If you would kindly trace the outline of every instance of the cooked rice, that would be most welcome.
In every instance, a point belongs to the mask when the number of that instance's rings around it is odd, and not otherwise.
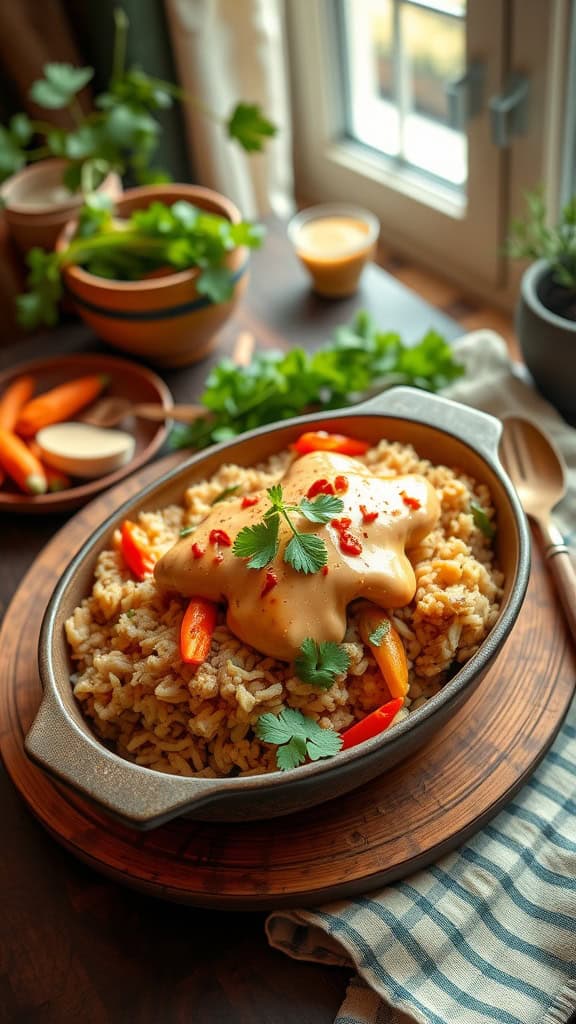
[[[115,533],[113,550],[103,551],[98,558],[93,589],[65,624],[74,665],[74,693],[98,736],[122,757],[161,772],[206,777],[261,774],[275,769],[275,748],[255,738],[253,727],[263,712],[279,713],[285,706],[299,709],[324,727],[341,731],[383,703],[382,678],[370,651],[361,643],[356,622],[358,604],[350,606],[345,643],[350,660],[348,673],[322,692],[296,678],[290,665],[267,657],[242,643],[225,626],[222,613],[207,661],[198,668],[182,663],[179,654],[179,629],[187,599],[161,593],[152,578],[136,582],[122,560],[119,532]],[[503,576],[495,566],[491,543],[474,523],[469,503],[481,504],[492,522],[495,515],[489,491],[464,473],[420,459],[411,447],[383,441],[362,458],[381,477],[416,472],[428,477],[442,503],[439,525],[409,554],[418,585],[412,604],[389,613],[404,643],[410,670],[410,690],[398,721],[436,694],[453,671],[477,650],[498,616]],[[178,540],[181,527],[197,524],[209,513],[213,500],[227,487],[238,486],[236,496],[267,487],[281,479],[292,457],[287,451],[254,468],[223,465],[211,479],[188,488],[182,505],[139,514],[138,524],[148,545],[158,557]]]

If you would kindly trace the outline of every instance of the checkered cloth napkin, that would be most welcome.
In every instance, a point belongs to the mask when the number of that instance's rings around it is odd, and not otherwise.
[[[405,880],[364,896],[314,909],[272,913],[265,922],[270,943],[294,958],[356,968],[335,1024],[560,1024],[565,1024],[576,1009],[576,708],[575,702],[551,750],[519,794],[466,845]],[[514,414],[531,417],[548,430],[565,455],[569,468],[569,494],[554,517],[576,557],[576,434],[533,389],[518,369],[510,364],[503,340],[492,331],[479,331],[455,341],[455,348],[468,373],[450,390],[450,397],[501,416]]]

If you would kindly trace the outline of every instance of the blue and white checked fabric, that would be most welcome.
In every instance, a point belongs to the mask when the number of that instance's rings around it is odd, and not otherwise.
[[[265,924],[270,944],[295,958],[357,968],[335,1024],[524,1024],[565,1024],[576,1010],[576,707],[574,703],[551,750],[518,795],[468,843],[427,869],[377,892],[315,909],[272,913]],[[495,413],[529,415],[550,430],[569,464],[569,493],[556,518],[574,555],[576,550],[576,433],[511,369],[503,341],[492,332],[482,330],[455,343],[469,370],[466,380],[453,388],[450,396]]]

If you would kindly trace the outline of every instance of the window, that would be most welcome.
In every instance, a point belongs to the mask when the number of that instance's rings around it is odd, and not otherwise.
[[[571,0],[364,0],[291,0],[286,4],[293,93],[296,184],[299,197],[312,202],[355,199],[380,216],[383,239],[423,264],[442,268],[454,281],[506,304],[513,294],[504,245],[510,219],[524,211],[523,190],[545,181],[551,201],[558,198],[562,143],[562,110],[565,88]],[[518,96],[518,106],[507,114],[506,107],[512,97]]]

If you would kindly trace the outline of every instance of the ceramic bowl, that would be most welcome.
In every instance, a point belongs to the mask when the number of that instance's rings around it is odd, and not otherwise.
[[[113,514],[82,547],[64,573],[50,601],[42,627],[39,656],[44,693],[39,711],[25,742],[28,753],[51,772],[132,826],[152,827],[183,813],[204,820],[250,820],[289,813],[332,799],[372,779],[416,749],[467,700],[494,661],[513,626],[525,597],[530,561],[529,531],[518,498],[497,456],[501,425],[496,419],[453,402],[407,388],[396,388],[375,400],[339,413],[302,417],[256,431],[195,456],[142,491]],[[309,424],[375,441],[382,438],[413,444],[420,454],[435,462],[455,465],[489,485],[498,514],[497,555],[505,576],[505,594],[499,618],[478,651],[433,698],[387,732],[330,759],[302,766],[291,772],[229,779],[201,779],[170,776],[126,762],[106,748],[93,734],[81,714],[70,684],[71,667],[64,635],[64,622],[91,588],[93,569],[98,553],[110,543],[112,532],[124,518],[180,500],[186,486],[210,476],[225,461],[249,466],[286,447]]]
[[[194,268],[137,281],[115,281],[96,276],[76,264],[65,268],[64,276],[66,292],[82,318],[100,338],[114,346],[161,367],[174,367],[188,365],[205,357],[216,345],[218,332],[232,314],[248,283],[248,249],[240,246],[227,254],[225,264],[232,271],[234,282],[233,296],[226,302],[214,303],[207,297],[198,293],[196,285],[201,270]],[[233,203],[218,193],[200,186],[173,184],[162,186],[144,186],[126,190],[116,204],[117,213],[123,217],[138,209],[145,209],[154,201],[171,204],[179,200],[184,200],[236,223],[241,222],[241,214]],[[75,222],[67,226],[57,242],[57,249],[65,246],[75,230]]]
[[[169,411],[173,403],[169,388],[159,376],[149,369],[134,362],[112,356],[88,353],[39,359],[16,365],[0,373],[0,394],[14,379],[28,374],[36,380],[36,393],[41,393],[72,379],[91,374],[103,374],[109,378],[106,396],[127,399],[135,403],[159,403],[166,409],[166,421],[159,423],[128,417],[121,426],[134,436],[135,444],[134,454],[129,462],[94,479],[72,479],[71,486],[63,490],[35,495],[24,494],[7,478],[0,483],[0,513],[43,515],[58,513],[78,508],[89,501],[102,491],[113,486],[148,462],[160,449],[167,438],[170,426]]]
[[[65,159],[53,158],[29,165],[5,181],[0,190],[5,205],[4,218],[11,236],[23,254],[36,245],[48,250],[52,249],[65,226],[78,213],[83,201],[81,194],[68,193],[61,183],[68,163]],[[108,174],[97,190],[116,200],[123,191],[120,176],[113,172]]]

